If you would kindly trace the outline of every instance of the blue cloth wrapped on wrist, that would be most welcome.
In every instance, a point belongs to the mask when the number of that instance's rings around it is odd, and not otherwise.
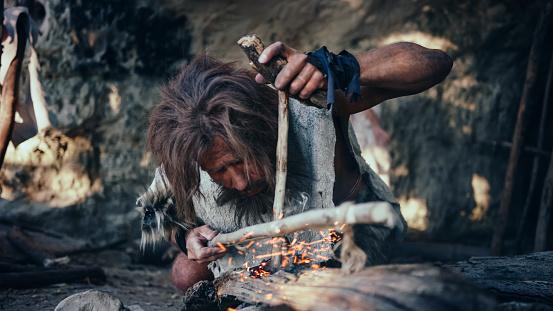
[[[307,61],[316,67],[324,74],[327,80],[327,99],[328,109],[330,109],[335,101],[335,89],[343,90],[352,102],[356,101],[360,95],[360,67],[356,58],[351,54],[343,49],[338,55],[331,53],[324,45],[322,47],[312,52],[307,53],[308,58]]]

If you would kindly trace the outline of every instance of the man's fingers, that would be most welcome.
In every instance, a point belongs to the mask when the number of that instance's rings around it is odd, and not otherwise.
[[[321,85],[321,81],[324,80],[323,74],[320,71],[316,70],[310,80],[301,91],[299,95],[301,99],[306,99],[310,97],[312,93],[316,91],[320,86]]]
[[[304,88],[304,87],[309,81],[317,69],[312,65],[310,64],[306,64],[290,85],[289,92],[294,95]]]
[[[226,254],[224,253],[220,253],[222,254],[213,255],[215,256],[210,256],[210,257],[197,260],[196,261],[200,263],[207,263],[215,260],[224,256]]]
[[[264,77],[260,74],[258,73],[255,77],[255,81],[260,84],[266,84],[267,82]]]
[[[273,43],[266,47],[260,55],[258,59],[259,63],[264,64],[268,62],[274,57],[278,55],[282,55],[286,58],[289,56],[292,50],[289,48],[283,43],[279,41]]]
[[[196,229],[198,233],[206,239],[209,240],[213,239],[218,233],[218,232],[213,230],[206,225],[199,227]]]
[[[226,249],[222,249],[218,247],[210,247],[202,246],[198,247],[194,245],[192,245],[192,247],[188,249],[188,255],[189,259],[199,260],[203,260],[210,257],[215,256],[217,256],[226,253]]]
[[[281,90],[291,83],[292,81],[300,72],[305,66],[307,61],[307,56],[304,54],[300,54],[298,53],[288,58],[288,63],[284,67],[279,73],[276,78],[275,83],[275,87]]]
[[[205,260],[211,257],[224,255],[227,251],[216,247],[205,247],[201,249],[200,249],[198,253],[196,254],[198,260]]]

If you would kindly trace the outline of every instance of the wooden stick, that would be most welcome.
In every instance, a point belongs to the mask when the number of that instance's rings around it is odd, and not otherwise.
[[[15,107],[17,103],[19,90],[19,81],[26,43],[28,39],[28,31],[27,27],[28,23],[28,18],[27,14],[21,14],[18,18],[16,24],[17,47],[15,57],[11,62],[8,68],[5,79],[3,84],[1,101],[0,106],[0,166],[2,165],[9,141],[11,137],[11,133],[13,128],[15,115]]]
[[[278,134],[276,152],[276,170],[275,191],[273,205],[273,220],[278,220],[284,217],[284,204],[286,184],[287,167],[288,133],[289,124],[288,119],[288,96],[285,91],[278,90]],[[237,42],[242,48],[249,59],[252,66],[272,83],[274,83],[276,77],[282,68],[286,63],[285,59],[279,56],[275,57],[267,66],[263,65],[258,62],[259,55],[265,48],[263,42],[256,35],[251,36],[244,36]],[[273,254],[279,254],[283,251],[286,252],[286,245],[281,241],[273,245]],[[275,255],[271,260],[273,267],[279,267],[281,262],[281,255]]]
[[[273,220],[278,220],[284,218],[284,205],[286,185],[287,170],[288,136],[289,123],[288,116],[288,96],[286,92],[282,91],[278,91],[279,104],[278,105],[278,136],[276,152],[276,178],[274,199],[273,206]],[[279,241],[273,245],[273,254],[279,254],[282,252],[286,253],[287,249],[286,243],[283,241]],[[279,267],[281,263],[281,255],[275,255],[271,260],[273,267]]]
[[[335,208],[318,209],[309,211],[266,223],[245,227],[236,231],[217,235],[210,243],[213,245],[222,244],[228,246],[243,243],[252,240],[282,236],[286,234],[309,229],[319,229],[339,228],[343,225],[362,224],[381,225],[393,229],[399,228],[402,224],[401,220],[391,204],[384,202],[373,202],[357,204],[350,202],[346,202]]]
[[[242,49],[250,61],[249,63],[252,68],[263,76],[267,82],[274,84],[277,75],[286,64],[286,59],[279,56],[275,57],[266,64],[260,64],[258,60],[260,53],[264,50],[264,45],[261,39],[254,34],[244,36],[237,41],[237,43]],[[327,108],[326,96],[326,92],[318,90],[307,100],[301,99],[292,95],[291,97],[296,99],[302,103],[309,106],[313,106],[321,108]]]
[[[542,192],[542,198],[541,198],[539,214],[537,223],[534,247],[534,251],[542,251],[546,250],[548,242],[548,238],[549,228],[552,216],[553,210],[553,154],[552,156],[549,165],[548,171],[546,175]]]
[[[521,98],[517,115],[517,119],[513,136],[513,147],[511,151],[506,174],[504,188],[501,196],[501,200],[496,230],[495,230],[492,241],[492,254],[498,255],[502,253],[505,234],[508,223],[511,204],[513,186],[520,153],[524,140],[524,130],[526,118],[525,115],[527,103],[532,89],[535,83],[538,69],[538,64],[540,49],[545,36],[545,25],[551,11],[551,3],[548,3],[544,12],[541,16],[535,31],[528,61],[525,84],[524,83],[523,93]]]
[[[531,178],[521,218],[521,222],[518,227],[516,239],[516,247],[520,252],[522,238],[522,234],[526,226],[530,207],[532,204],[539,173],[540,161],[540,157],[535,156],[532,165]],[[553,53],[550,59],[550,61],[544,95],[540,117],[540,123],[538,135],[537,149],[542,150],[544,143],[546,123],[548,112],[548,108],[550,99],[550,95],[552,87],[553,73]]]

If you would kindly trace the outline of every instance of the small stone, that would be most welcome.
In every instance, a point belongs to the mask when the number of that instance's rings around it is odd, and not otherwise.
[[[119,299],[108,293],[95,290],[89,290],[87,291],[75,294],[68,297],[63,300],[56,306],[55,311],[122,311],[127,310]]]

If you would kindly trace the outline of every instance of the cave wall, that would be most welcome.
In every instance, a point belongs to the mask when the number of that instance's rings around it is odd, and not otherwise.
[[[190,36],[185,16],[178,17],[168,11],[146,2],[122,0],[90,1],[73,1],[50,0],[46,1],[27,1],[23,3],[39,12],[35,18],[41,34],[36,45],[41,65],[41,75],[53,129],[14,148],[10,146],[2,173],[2,197],[10,200],[1,202],[0,218],[89,238],[99,245],[109,244],[136,235],[139,229],[139,216],[134,206],[137,195],[143,191],[153,175],[154,163],[145,148],[145,139],[148,111],[155,104],[159,85],[167,77],[167,73],[189,58]],[[42,6],[43,11],[35,9]]]
[[[411,41],[447,51],[456,60],[452,72],[442,84],[419,95],[392,100],[382,105],[382,125],[392,136],[392,187],[414,227],[434,237],[451,239],[468,230],[487,235],[492,226],[509,152],[489,146],[495,141],[510,141],[532,33],[538,11],[535,3],[507,3],[500,1],[385,1],[381,0],[303,1],[235,1],[119,0],[83,1],[42,0],[24,2],[29,5],[37,2],[44,4],[44,13],[36,15],[42,32],[37,45],[50,115],[58,134],[71,141],[85,141],[86,149],[67,160],[58,160],[57,170],[63,163],[86,172],[89,188],[76,200],[51,208],[47,200],[28,198],[34,186],[29,178],[17,182],[17,172],[36,170],[40,163],[23,163],[13,160],[4,173],[3,185],[27,183],[31,190],[13,196],[2,205],[0,216],[38,224],[68,214],[74,228],[89,228],[80,233],[97,237],[128,235],[137,224],[137,215],[133,210],[135,195],[147,185],[155,162],[144,148],[148,112],[157,100],[159,85],[181,64],[198,52],[246,65],[245,59],[234,43],[242,34],[257,33],[267,42],[280,40],[301,51],[311,50],[325,44],[330,50],[359,52],[397,41]],[[64,230],[64,224],[54,224],[55,229]]]

